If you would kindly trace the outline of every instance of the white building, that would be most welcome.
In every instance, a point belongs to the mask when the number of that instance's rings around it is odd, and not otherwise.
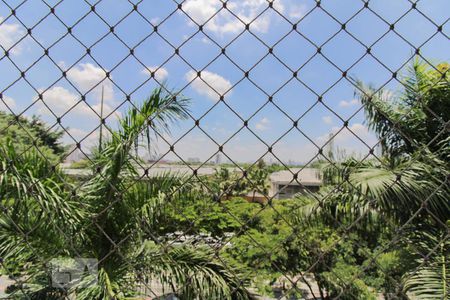
[[[292,168],[290,169],[272,173],[270,176],[271,186],[271,190],[270,194],[276,196],[273,198],[280,199],[285,199],[294,197],[296,194],[300,193],[305,194],[319,191],[320,186],[322,185],[322,181],[320,177],[320,172],[318,169],[310,168]],[[296,179],[293,178],[296,173]]]

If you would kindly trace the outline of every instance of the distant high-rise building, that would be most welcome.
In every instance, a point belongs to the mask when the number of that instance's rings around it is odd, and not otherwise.
[[[215,158],[215,164],[219,165],[220,163],[221,165],[221,157],[220,153],[218,153]]]

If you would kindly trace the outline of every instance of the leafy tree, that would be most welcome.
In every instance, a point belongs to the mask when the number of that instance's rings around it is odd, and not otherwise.
[[[37,147],[43,156],[54,162],[65,153],[66,149],[59,141],[64,134],[63,130],[56,130],[51,128],[36,116],[29,118],[21,116],[17,117],[13,115],[0,111],[0,142],[3,144],[7,143],[8,139],[13,140],[16,149],[22,152],[27,151],[32,147]]]
[[[31,128],[36,132],[36,136],[42,141],[42,144],[48,147],[57,155],[61,155],[65,153],[66,149],[61,143],[60,140],[64,134],[64,130],[56,130],[48,127],[48,125],[44,122],[37,116],[32,115],[31,120],[25,119],[25,124]]]
[[[246,184],[245,182],[247,192],[253,193],[253,199],[258,191],[264,195],[268,195],[269,189],[270,187],[268,183],[268,176],[269,174],[266,169],[265,165],[257,163],[258,165],[249,169],[246,179]]]
[[[215,170],[215,174],[209,178],[208,185],[208,191],[212,192],[213,196],[216,200],[221,201],[225,197],[230,197],[241,194],[245,187],[243,180],[239,178],[238,174],[231,169],[226,167],[220,167]]]
[[[265,169],[267,167],[265,161],[263,159],[259,159],[257,163],[257,168],[260,169]]]
[[[207,248],[188,246],[173,246],[163,243],[154,235],[164,212],[164,208],[177,195],[187,191],[190,187],[179,184],[184,181],[177,176],[163,175],[151,181],[137,181],[134,149],[142,135],[149,138],[151,130],[168,131],[170,123],[186,116],[188,101],[180,97],[174,98],[157,88],[141,105],[136,105],[120,120],[119,129],[113,132],[110,139],[103,145],[103,151],[92,158],[96,173],[81,186],[77,187],[61,181],[64,176],[56,169],[56,177],[48,176],[51,170],[45,160],[33,152],[21,159],[14,159],[17,151],[10,143],[8,147],[1,146],[0,160],[5,171],[0,174],[0,192],[2,204],[9,212],[0,216],[0,256],[4,258],[6,266],[14,265],[19,274],[18,279],[26,279],[25,283],[16,283],[14,297],[40,299],[58,299],[73,295],[80,299],[123,299],[137,296],[138,282],[157,279],[162,283],[170,286],[173,293],[184,299],[247,299],[251,296],[235,276],[235,270],[227,269]],[[92,257],[98,259],[98,285],[89,285],[92,279],[88,275],[68,290],[50,287],[44,263],[58,255],[69,257]]]

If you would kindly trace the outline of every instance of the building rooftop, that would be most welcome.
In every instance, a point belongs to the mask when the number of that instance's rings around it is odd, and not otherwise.
[[[291,168],[290,170],[286,170],[275,172],[270,175],[270,182],[280,184],[299,185],[318,186],[322,185],[322,181],[320,177],[320,170],[313,168]],[[297,174],[297,180],[294,180],[293,174]]]

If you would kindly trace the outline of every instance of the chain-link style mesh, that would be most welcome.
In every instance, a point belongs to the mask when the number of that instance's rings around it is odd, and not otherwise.
[[[141,299],[245,299],[253,297],[263,299],[447,299],[449,295],[448,109],[449,101],[448,63],[436,60],[448,60],[448,4],[444,1],[321,1],[254,0],[236,1],[130,1],[51,1],[26,0],[0,2],[0,71],[1,147],[0,192],[0,251],[5,298],[46,299],[50,298],[117,299],[135,296]],[[74,290],[65,286],[53,287],[47,268],[56,257],[96,258],[96,286],[78,282]],[[30,118],[37,113],[45,122]],[[62,137],[64,148],[55,141]]]

